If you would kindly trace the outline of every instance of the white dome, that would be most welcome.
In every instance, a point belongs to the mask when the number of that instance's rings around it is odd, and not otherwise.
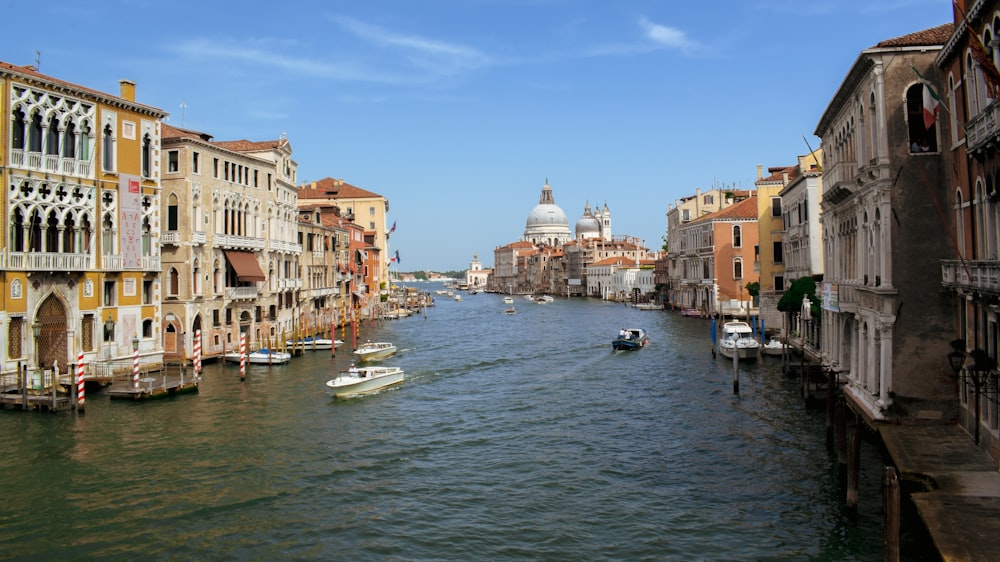
[[[576,238],[581,239],[593,237],[599,237],[601,228],[599,221],[591,215],[587,215],[580,218],[575,225]]]
[[[539,198],[539,203],[532,210],[528,216],[524,233],[524,239],[535,244],[543,243],[554,246],[570,241],[571,233],[566,216],[562,209],[556,205],[552,193],[551,188],[546,181]]]
[[[534,207],[528,217],[526,224],[527,228],[542,226],[562,226],[568,228],[568,220],[561,208],[554,204],[539,204]]]

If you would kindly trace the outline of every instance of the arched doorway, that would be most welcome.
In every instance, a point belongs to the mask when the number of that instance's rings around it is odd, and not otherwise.
[[[36,320],[42,326],[35,346],[41,369],[51,369],[54,363],[58,361],[58,368],[63,371],[71,363],[67,347],[67,316],[65,306],[55,295],[49,295],[38,309]]]

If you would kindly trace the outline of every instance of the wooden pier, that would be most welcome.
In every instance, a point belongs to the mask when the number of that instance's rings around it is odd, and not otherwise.
[[[166,397],[178,394],[197,392],[200,379],[193,371],[186,371],[183,365],[165,365],[161,370],[142,372],[137,383],[132,376],[124,378],[117,376],[107,391],[110,398],[136,401]]]

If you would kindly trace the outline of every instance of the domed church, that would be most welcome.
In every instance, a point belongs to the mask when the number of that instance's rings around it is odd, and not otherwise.
[[[602,211],[598,206],[592,212],[588,201],[585,207],[584,212],[580,219],[575,223],[576,240],[597,239],[611,240],[611,217],[606,202]]]
[[[555,247],[560,246],[571,239],[571,233],[566,216],[562,209],[555,204],[551,188],[546,178],[545,184],[542,189],[538,204],[532,210],[527,219],[524,234],[524,240],[537,245],[543,244]]]

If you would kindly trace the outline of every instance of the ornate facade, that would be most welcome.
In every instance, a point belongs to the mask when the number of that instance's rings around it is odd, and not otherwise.
[[[0,63],[0,95],[5,101],[0,136],[7,155],[0,168],[6,188],[0,201],[9,225],[0,236],[0,331],[0,369],[7,375],[21,365],[64,372],[83,352],[86,362],[132,356],[136,344],[143,363],[162,363],[160,289],[159,279],[160,189],[159,165],[162,110],[136,103],[134,82],[121,81],[118,97],[72,84],[39,73],[33,68]]]

